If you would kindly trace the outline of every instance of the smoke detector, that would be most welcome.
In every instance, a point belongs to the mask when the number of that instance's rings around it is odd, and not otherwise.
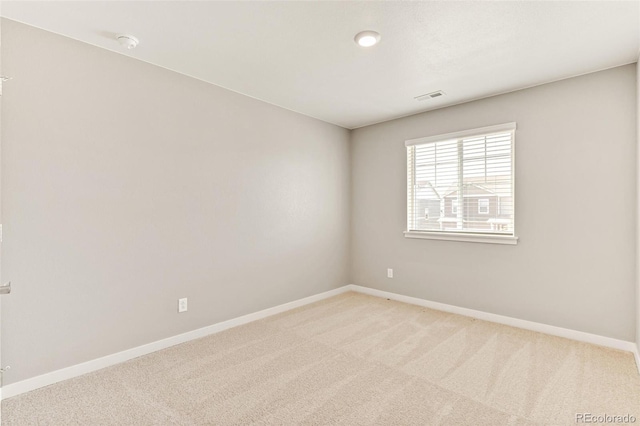
[[[124,47],[129,50],[133,49],[139,44],[139,40],[134,36],[130,35],[118,35],[116,38],[120,44]]]
[[[437,92],[433,92],[415,97],[414,99],[418,100],[416,101],[421,101],[433,99],[443,96],[446,94],[442,91],[435,91]]]

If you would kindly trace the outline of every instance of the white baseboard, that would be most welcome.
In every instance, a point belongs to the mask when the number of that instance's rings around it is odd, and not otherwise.
[[[33,390],[104,368],[166,348],[223,331],[228,329],[290,310],[350,291],[349,286],[344,286],[339,288],[263,310],[191,331],[96,359],[31,378],[4,386],[0,390],[0,399],[6,399]]]
[[[635,353],[637,364],[638,362],[637,345],[633,342],[626,341],[545,324],[469,309],[427,300],[351,284],[347,287],[353,291],[374,296],[426,307],[432,309],[461,315],[478,319],[542,333],[588,343],[630,352]]]
[[[621,350],[633,352],[640,374],[640,358],[638,347],[635,343],[587,333],[470,309],[445,304],[351,284],[342,287],[229,320],[137,347],[48,373],[4,386],[0,390],[0,400],[8,398],[62,381],[95,371],[166,348],[223,331],[241,325],[306,305],[347,292],[352,291],[420,306],[520,328]]]
[[[640,373],[640,342],[637,343],[634,352],[635,360],[639,375]]]

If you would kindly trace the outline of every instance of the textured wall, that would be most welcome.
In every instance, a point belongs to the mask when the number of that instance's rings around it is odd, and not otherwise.
[[[636,66],[633,64],[358,129],[352,133],[352,283],[444,303],[631,341],[635,332],[635,294],[636,168]],[[405,140],[504,123],[517,121],[515,148],[516,232],[521,241],[515,246],[427,240],[405,239],[403,234],[406,224],[406,161]],[[386,279],[386,268],[394,268],[394,279]]]
[[[349,131],[282,109],[155,66],[4,19],[2,27],[3,72],[14,77],[3,96],[2,183],[4,234],[2,265],[3,279],[13,281],[14,292],[3,300],[2,325],[2,361],[12,366],[3,383],[10,383],[348,284],[349,192]],[[189,312],[177,314],[177,298],[189,298]]]

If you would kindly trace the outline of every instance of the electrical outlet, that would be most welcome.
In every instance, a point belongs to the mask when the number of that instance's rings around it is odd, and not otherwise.
[[[182,298],[178,300],[178,311],[179,313],[186,312],[188,309],[187,298]]]
[[[387,268],[387,278],[393,278],[393,269],[389,268],[388,270]]]

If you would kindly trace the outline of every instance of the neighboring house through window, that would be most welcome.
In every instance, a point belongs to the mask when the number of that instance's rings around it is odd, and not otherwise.
[[[489,199],[478,199],[478,213],[481,214],[489,214]]]
[[[412,238],[453,239],[467,241],[498,242],[516,244],[515,231],[514,180],[513,176],[515,123],[506,124],[407,141],[407,228],[405,235]]]

